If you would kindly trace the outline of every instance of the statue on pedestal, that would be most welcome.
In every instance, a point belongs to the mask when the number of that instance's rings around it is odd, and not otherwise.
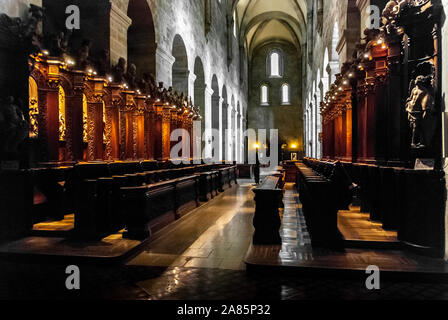
[[[433,84],[434,76],[434,67],[431,62],[425,62],[418,65],[416,71],[417,77],[411,82],[409,98],[407,99],[406,108],[412,133],[411,148],[416,149],[422,149],[428,147],[431,143],[436,125],[435,107],[434,88]]]
[[[114,66],[112,70],[113,75],[113,79],[115,83],[121,83],[124,81],[125,81],[126,61],[127,60],[122,57],[120,57],[118,62],[117,65]]]
[[[130,64],[127,69],[127,71],[124,77],[125,80],[129,88],[129,89],[134,90],[137,88],[137,68],[135,64]]]
[[[83,41],[81,46],[77,53],[77,65],[79,69],[84,70],[91,66],[90,56],[89,58],[90,53],[91,41],[87,39],[83,40]]]
[[[19,145],[23,142],[28,135],[29,129],[29,125],[25,118],[21,109],[15,101],[13,97],[9,97],[0,103],[0,152],[1,154],[13,156],[17,154]]]
[[[103,49],[99,58],[96,62],[96,72],[97,70],[99,76],[104,76],[102,77],[109,75],[110,71],[110,54],[109,50],[105,49]]]

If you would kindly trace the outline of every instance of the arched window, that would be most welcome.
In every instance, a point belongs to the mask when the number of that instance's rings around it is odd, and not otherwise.
[[[281,96],[282,94],[282,104],[285,105],[290,104],[290,88],[289,84],[285,84],[287,83],[283,84],[282,89]]]
[[[270,58],[271,68],[271,76],[280,76],[280,65],[279,67],[280,58],[278,53],[274,52],[275,53],[272,53]]]
[[[261,88],[261,94],[260,92],[261,98],[261,105],[268,105],[269,103],[269,93],[268,86],[266,85],[262,85]]]
[[[267,60],[267,66],[268,76],[274,78],[278,78],[283,76],[283,57],[281,53],[277,50],[275,50],[270,53]]]

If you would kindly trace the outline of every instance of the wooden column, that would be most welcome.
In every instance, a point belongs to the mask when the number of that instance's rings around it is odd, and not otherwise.
[[[101,97],[92,97],[94,98],[88,101],[88,160],[90,161],[103,159],[103,103]]]
[[[352,161],[352,155],[353,157],[352,148],[352,144],[353,140],[352,133],[353,128],[352,127],[352,107],[351,103],[348,102],[346,106],[346,122],[345,120],[346,126],[346,159],[344,160],[351,161]]]
[[[66,95],[66,126],[67,130],[66,134],[66,138],[67,160],[72,161],[79,161],[83,160],[83,133],[84,129],[83,124],[83,104],[84,82],[85,73],[80,71],[72,71],[67,75],[70,77],[73,87],[70,94]]]
[[[171,144],[170,140],[171,132],[171,107],[168,105],[164,105],[162,109],[162,126],[161,130],[162,134],[162,160],[165,161],[170,159]]]
[[[106,137],[105,160],[116,160],[120,159],[120,109],[123,104],[124,106],[124,101],[121,95],[121,86],[113,84],[110,84],[107,89],[107,98],[105,99],[106,119],[105,131]]]
[[[147,159],[155,159],[155,146],[156,124],[156,114],[153,101],[150,99],[146,100],[145,123],[145,135],[146,147]]]
[[[46,146],[46,160],[51,161],[59,161],[59,83],[56,81],[51,81],[47,88],[38,88],[39,104],[39,136],[42,137]]]
[[[135,159],[136,157],[137,146],[136,145],[136,130],[135,117],[136,107],[134,99],[134,91],[123,91],[125,103],[121,110],[120,117],[121,128],[120,132],[121,138],[121,159],[126,160]]]
[[[145,122],[146,96],[138,95],[135,97],[136,105],[136,115],[135,124],[133,124],[137,126],[136,134],[137,146],[137,159],[147,159],[147,143],[145,134],[146,130]]]
[[[157,160],[162,160],[163,156],[162,137],[162,133],[163,111],[163,104],[159,103],[158,102],[155,106],[154,123],[155,124],[154,129],[154,158]]]

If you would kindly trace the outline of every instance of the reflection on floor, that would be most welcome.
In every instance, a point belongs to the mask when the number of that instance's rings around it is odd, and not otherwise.
[[[69,214],[71,215],[66,215],[63,220],[59,221],[50,221],[38,223],[33,226],[33,230],[36,231],[47,231],[51,232],[58,231],[69,231],[74,229],[74,214]]]
[[[373,265],[377,266],[384,272],[410,272],[434,274],[448,274],[448,264],[442,260],[424,257],[401,251],[366,249],[347,249],[343,252],[335,252],[330,250],[311,247],[302,210],[297,200],[298,196],[292,184],[287,184],[285,195],[285,209],[281,232],[283,242],[282,246],[251,246],[247,256],[245,260],[251,268],[294,268],[298,271],[304,271],[304,269],[329,270],[342,270],[365,271],[368,266]]]
[[[370,215],[367,213],[360,213],[360,207],[356,207],[352,206],[349,211],[340,211],[338,215],[338,227],[346,240],[353,241],[364,241],[387,242],[397,242],[397,232],[393,231],[386,231],[382,228],[382,224],[370,220]]]
[[[151,300],[166,299],[205,300],[228,299],[258,299],[263,300],[298,299],[448,299],[448,283],[441,282],[437,276],[435,280],[414,278],[410,280],[396,279],[381,276],[381,290],[367,291],[365,284],[366,276],[365,271],[346,277],[321,273],[286,272],[270,269],[264,273],[253,272],[247,273],[242,263],[244,253],[251,243],[254,205],[251,181],[245,180],[235,187],[225,192],[214,200],[169,226],[147,245],[146,251],[125,265],[103,266],[96,264],[78,264],[81,274],[81,290],[69,291],[65,287],[67,263],[0,260],[0,298],[51,299],[134,299]],[[282,235],[286,243],[280,255],[278,249],[265,247],[266,255],[278,261],[296,263],[299,257],[302,265],[314,266],[317,262],[322,265],[353,266],[356,262],[360,268],[367,263],[376,263],[382,267],[400,265],[402,270],[422,263],[422,258],[414,259],[398,252],[366,250],[349,250],[345,253],[336,254],[328,251],[312,249],[300,208],[295,201],[296,194],[289,184],[286,193]],[[437,269],[433,259],[426,263]],[[439,264],[438,270],[443,269],[443,263]]]
[[[253,232],[252,222],[254,209],[252,187],[252,182],[241,180],[240,185],[228,190],[210,202],[192,212],[187,216],[155,234],[156,239],[151,242],[146,251],[130,261],[128,265],[174,267],[188,267],[245,270],[243,259],[250,244]]]

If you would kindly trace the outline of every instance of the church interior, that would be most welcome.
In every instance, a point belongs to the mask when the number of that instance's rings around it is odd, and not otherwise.
[[[448,0],[12,0],[1,0],[0,5],[0,299],[203,300],[314,300],[319,299],[374,300],[378,299],[431,300],[448,299],[448,235],[447,226],[448,118],[445,106],[448,102]]]

